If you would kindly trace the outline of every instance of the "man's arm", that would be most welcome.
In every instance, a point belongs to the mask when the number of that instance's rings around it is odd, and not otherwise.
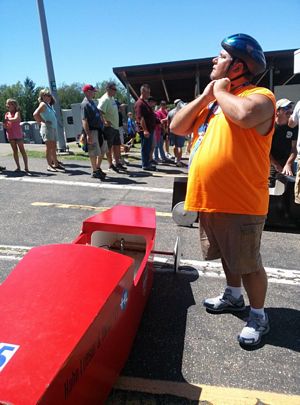
[[[145,122],[144,117],[141,117],[140,122],[140,124],[143,130],[144,135],[147,139],[150,135],[150,134],[147,127]]]
[[[171,132],[176,134],[183,135],[188,135],[193,132],[194,123],[200,111],[208,105],[214,98],[213,91],[214,81],[211,81],[206,87],[204,91],[200,96],[177,112],[171,122],[170,127]]]
[[[283,169],[283,168],[280,164],[272,155],[271,153],[270,156],[270,161],[271,165],[275,168],[277,172],[281,173]]]
[[[288,122],[288,126],[291,128],[295,128],[298,124],[298,122],[297,118],[292,115],[291,115]]]
[[[283,174],[293,176],[294,172],[293,174],[292,166],[297,156],[297,149],[296,147],[297,141],[293,139],[291,147],[291,152],[289,157],[286,162],[284,168],[283,166],[282,172]]]
[[[296,104],[293,112],[289,119],[288,124],[292,129],[298,125],[299,125],[300,109],[300,101],[298,101],[297,104]]]
[[[90,144],[92,143],[92,137],[91,137],[89,125],[87,119],[82,119],[82,125],[85,133],[87,137],[87,143]]]
[[[255,128],[264,136],[270,129],[274,114],[274,107],[272,101],[266,96],[259,94],[253,94],[246,97],[239,97],[230,93],[230,80],[227,78],[216,80],[213,88],[214,94],[225,116],[229,118],[234,123],[243,128]]]

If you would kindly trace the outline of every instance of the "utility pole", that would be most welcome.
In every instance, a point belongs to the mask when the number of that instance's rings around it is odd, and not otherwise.
[[[60,152],[66,152],[66,143],[62,121],[62,116],[61,111],[60,104],[57,91],[55,78],[51,52],[48,32],[44,6],[43,0],[37,0],[37,3],[39,12],[40,22],[43,40],[44,49],[46,61],[48,77],[49,84],[50,90],[56,101],[54,108],[56,112],[57,119],[58,125],[58,148]]]

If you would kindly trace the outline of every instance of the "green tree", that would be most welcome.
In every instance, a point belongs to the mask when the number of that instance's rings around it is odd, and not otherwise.
[[[6,99],[11,98],[16,99],[20,106],[21,112],[21,116],[23,121],[28,121],[33,120],[33,113],[36,108],[38,104],[38,94],[41,88],[35,87],[35,83],[27,77],[22,85],[21,81],[16,83],[16,84],[8,86],[9,85],[0,85],[0,120],[2,121],[4,117],[6,110]]]
[[[39,104],[38,99],[39,94],[41,87],[36,87],[35,83],[29,78],[27,76],[24,82],[22,95],[20,97],[19,101],[21,108],[22,120],[25,121],[31,121],[35,118],[33,118],[33,113]]]
[[[115,97],[120,103],[127,103],[127,97],[126,90],[122,85],[121,83],[113,79],[108,79],[110,80],[105,80],[101,82],[96,83],[96,87],[98,90],[95,97],[98,98],[100,98],[106,91],[106,86],[108,82],[114,82],[116,85],[117,91]]]
[[[73,83],[70,85],[63,83],[58,89],[58,95],[60,102],[61,108],[64,109],[69,109],[71,108],[71,104],[75,103],[79,103],[81,102],[83,98],[82,87],[83,85],[79,83]]]

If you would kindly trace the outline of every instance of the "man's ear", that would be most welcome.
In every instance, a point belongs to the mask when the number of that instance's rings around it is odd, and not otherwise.
[[[232,68],[232,71],[236,73],[240,72],[244,72],[242,71],[245,70],[245,67],[243,63],[239,61],[235,62]]]

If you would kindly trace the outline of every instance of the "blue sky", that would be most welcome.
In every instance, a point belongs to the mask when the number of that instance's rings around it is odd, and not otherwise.
[[[265,51],[300,48],[300,0],[238,0],[209,0],[205,1],[201,0],[112,0],[108,1],[96,0],[44,0],[55,75],[57,85],[79,82],[94,83],[114,77],[112,67],[172,61],[214,56],[219,52],[221,40],[228,35],[239,32],[243,32],[254,36],[260,43]],[[0,84],[12,84],[30,77],[37,85],[48,86],[48,81],[37,4],[36,0],[0,0],[1,19],[0,26],[1,41],[0,54]]]

